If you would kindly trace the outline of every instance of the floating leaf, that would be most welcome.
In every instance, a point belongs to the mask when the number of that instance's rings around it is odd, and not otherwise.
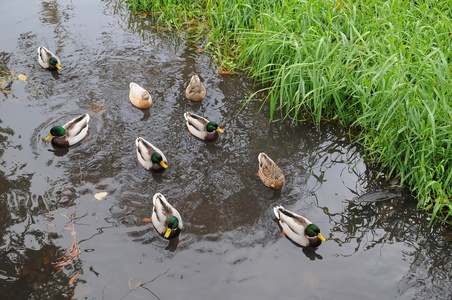
[[[106,192],[102,192],[95,194],[95,195],[94,197],[98,200],[100,201],[107,196],[108,193]]]
[[[151,222],[152,218],[152,217],[148,218],[143,218],[142,221],[145,222]]]
[[[69,284],[69,285],[73,285],[72,284],[75,280],[79,274],[79,272],[78,272],[70,279]]]
[[[27,80],[27,76],[23,74],[19,74],[17,77],[21,80],[26,81]]]

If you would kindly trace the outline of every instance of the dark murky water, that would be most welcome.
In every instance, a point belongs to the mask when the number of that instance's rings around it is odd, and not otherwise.
[[[428,228],[425,214],[415,211],[415,202],[408,197],[369,203],[352,203],[352,198],[387,186],[384,180],[362,162],[358,149],[349,143],[344,130],[323,126],[320,131],[308,124],[268,124],[266,110],[259,112],[259,103],[249,105],[239,113],[241,103],[253,90],[252,84],[237,76],[222,76],[208,55],[197,52],[193,41],[154,31],[149,19],[133,15],[113,2],[79,1],[22,1],[3,1],[0,20],[0,69],[26,74],[28,81],[15,80],[9,93],[0,94],[0,299],[261,299],[451,299],[451,231],[439,224]],[[319,225],[327,241],[317,249],[301,249],[282,236],[273,216],[272,207],[278,204],[304,215]],[[169,243],[158,236],[151,223],[141,221],[151,215],[152,195],[160,191],[181,213],[186,227],[178,243]],[[57,152],[44,139],[53,124],[62,124],[85,111],[92,115],[88,139],[65,153]],[[170,166],[163,175],[152,175],[136,162],[134,139],[141,135],[165,152]],[[198,113],[217,121],[225,131],[217,142],[207,144],[187,134],[183,116],[186,111]],[[287,183],[281,192],[275,192],[265,187],[256,175],[258,152],[267,152],[285,172]],[[150,90],[154,102],[149,110],[142,111],[132,106],[128,99],[128,85],[132,80]],[[36,48],[41,45],[55,51],[62,61],[63,70],[55,74],[44,70],[37,63]],[[192,103],[184,97],[185,86],[192,74],[199,74],[208,89],[208,96],[200,104]],[[80,259],[60,272],[53,266],[75,239],[80,245]],[[108,191],[108,196],[99,201],[93,195]]]

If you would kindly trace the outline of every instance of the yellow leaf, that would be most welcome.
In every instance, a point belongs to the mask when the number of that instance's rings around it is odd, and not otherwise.
[[[79,272],[78,272],[70,279],[69,284],[69,285],[73,285],[72,284],[75,280],[79,274]]]
[[[23,74],[19,74],[17,77],[21,80],[26,81],[27,80],[27,76]]]
[[[107,196],[108,193],[106,192],[102,192],[95,194],[95,195],[94,197],[98,200],[100,201]]]

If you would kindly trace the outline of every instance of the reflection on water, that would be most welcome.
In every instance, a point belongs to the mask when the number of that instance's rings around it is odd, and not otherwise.
[[[197,52],[191,41],[153,29],[151,19],[132,14],[114,2],[72,1],[61,0],[29,4],[19,0],[22,10],[11,10],[6,3],[0,21],[3,43],[0,47],[0,66],[5,73],[15,70],[28,76],[27,82],[14,81],[10,93],[0,94],[0,293],[2,299],[56,299],[60,298],[97,299],[164,299],[171,297],[186,299],[279,299],[283,290],[286,299],[312,298],[317,299],[373,299],[377,296],[387,299],[446,299],[451,296],[448,254],[451,248],[450,230],[439,224],[429,227],[425,215],[416,210],[415,203],[408,194],[386,201],[357,203],[353,198],[388,187],[385,176],[363,162],[358,146],[350,144],[346,131],[332,126],[315,127],[309,124],[268,123],[265,108],[259,113],[259,103],[251,104],[240,111],[243,102],[256,88],[239,76],[220,76],[209,55]],[[308,218],[319,226],[327,241],[316,249],[298,247],[282,236],[272,211],[274,205],[281,205]],[[143,221],[152,215],[152,196],[157,192],[164,194],[179,211],[184,221],[184,230],[177,241],[168,241],[160,237],[150,222]],[[91,116],[88,139],[59,153],[44,139],[54,124],[62,124],[85,111]],[[135,139],[139,136],[153,142],[165,153],[169,167],[163,174],[151,174],[136,161]],[[188,135],[183,114],[188,111],[214,119],[225,131],[215,143],[206,143]],[[266,152],[285,172],[286,183],[282,191],[274,191],[264,186],[257,175],[259,152]],[[63,70],[49,73],[37,64],[36,49],[41,44],[55,51],[62,61]],[[153,98],[153,105],[144,111],[133,107],[128,99],[130,81],[147,87]],[[200,104],[185,99],[185,88],[193,74],[198,74],[207,88],[207,96]],[[74,236],[81,249],[80,258],[59,271],[53,265],[72,244]],[[107,191],[107,196],[99,200],[94,195]]]

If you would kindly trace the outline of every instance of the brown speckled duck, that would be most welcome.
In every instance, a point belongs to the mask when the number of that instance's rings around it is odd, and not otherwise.
[[[269,187],[273,189],[281,189],[285,183],[285,179],[284,175],[282,171],[276,164],[273,160],[264,153],[260,153],[258,157],[259,165],[259,169],[258,174],[263,183]]]
[[[205,98],[206,94],[206,89],[202,83],[197,75],[193,75],[186,89],[186,95],[188,99],[195,102],[200,101]]]

